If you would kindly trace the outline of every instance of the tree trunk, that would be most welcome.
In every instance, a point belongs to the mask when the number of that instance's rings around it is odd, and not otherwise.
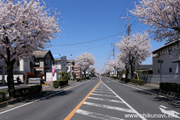
[[[14,59],[15,60],[11,60],[11,54],[10,49],[8,46],[6,50],[7,57],[6,64],[7,68],[7,72],[8,76],[7,76],[8,90],[12,90],[15,89],[14,85],[13,72],[13,68],[15,62],[17,61]],[[9,39],[7,37],[5,38],[6,44],[9,44]]]
[[[131,74],[133,80],[134,77],[135,65],[135,60],[133,60],[131,64]]]
[[[134,68],[132,64],[131,66],[131,76],[132,78],[131,79],[135,78],[134,77]]]
[[[127,81],[129,72],[128,66],[126,63],[125,70],[126,68],[126,73],[125,78]]]
[[[12,90],[15,89],[14,85],[13,72],[13,63],[12,62],[8,65],[7,66],[7,71],[8,75],[7,78],[8,86],[8,90]]]
[[[84,75],[86,79],[86,71],[84,71]]]

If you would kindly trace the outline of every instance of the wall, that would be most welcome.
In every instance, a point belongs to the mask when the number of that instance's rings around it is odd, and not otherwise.
[[[14,78],[14,83],[18,83],[17,82],[16,78],[19,76],[21,82],[23,82],[23,75],[22,74],[20,75],[16,75],[15,73]],[[5,83],[7,83],[7,75],[5,75]],[[2,80],[2,75],[0,75],[0,80]]]
[[[31,72],[30,67],[30,61],[22,59],[18,62],[20,63],[19,66],[19,71],[24,71],[26,73],[27,72]]]
[[[161,78],[162,77],[160,80],[160,74],[139,74],[140,79],[142,79],[146,81],[144,82],[151,83],[156,83],[156,84],[160,83],[160,82],[162,78],[162,82],[178,83],[180,83],[180,75],[178,74],[162,74]]]

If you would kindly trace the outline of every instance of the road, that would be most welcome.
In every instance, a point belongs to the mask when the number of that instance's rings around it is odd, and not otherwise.
[[[0,110],[0,120],[61,120],[66,119],[66,120],[70,119],[75,120],[100,120],[98,119],[107,120],[147,120],[151,119],[156,120],[162,119],[163,120],[176,120],[179,118],[172,118],[173,115],[177,117],[180,115],[180,102],[172,100],[165,97],[161,96],[142,90],[130,85],[119,83],[120,82],[104,77],[100,78],[93,78],[93,79],[75,84],[63,90],[57,90],[53,92],[51,96],[47,96],[47,97],[32,101],[24,102],[9,106]],[[164,118],[168,116],[170,118]],[[167,115],[170,114],[170,116]]]

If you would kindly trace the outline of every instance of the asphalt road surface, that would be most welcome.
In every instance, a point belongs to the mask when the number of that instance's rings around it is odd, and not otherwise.
[[[123,84],[117,81],[110,79],[106,77],[102,77],[100,78],[94,78],[90,80],[83,82],[78,83],[63,90],[57,90],[53,92],[51,96],[48,96],[44,98],[32,101],[24,102],[9,106],[0,110],[0,120],[61,120],[66,119],[66,120],[70,119],[75,120],[152,120],[150,119],[157,120],[161,119],[164,120],[176,120],[180,119],[180,105],[179,101],[167,98],[165,96],[157,95],[148,91],[142,90],[133,86],[127,84]]]

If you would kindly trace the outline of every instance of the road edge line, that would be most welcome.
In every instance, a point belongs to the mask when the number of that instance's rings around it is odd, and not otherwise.
[[[100,80],[92,90],[87,94],[85,98],[83,98],[83,99],[72,111],[68,114],[64,120],[70,120],[74,115],[79,108],[80,108],[90,95],[96,88],[100,83],[101,82],[101,78],[100,76]]]

